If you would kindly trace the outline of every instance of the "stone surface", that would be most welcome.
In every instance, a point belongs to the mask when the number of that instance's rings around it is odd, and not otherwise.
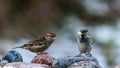
[[[14,63],[9,63],[7,64],[3,67],[0,68],[51,68],[47,65],[41,64],[30,63],[18,62],[12,62]]]
[[[55,59],[49,55],[47,54],[40,54],[36,56],[32,59],[31,63],[35,63],[44,64],[51,66],[52,66],[53,63]]]
[[[2,61],[6,60],[7,61],[9,62],[7,63],[16,62],[22,62],[23,60],[23,59],[20,53],[15,50],[13,50],[9,51],[4,57],[3,55]]]
[[[118,65],[113,68],[120,68],[120,65]]]
[[[67,68],[68,67],[68,68],[74,68],[72,66],[74,66],[75,64],[76,68],[82,68],[80,65],[83,65],[83,64],[81,64],[82,63],[84,62],[85,65],[87,65],[87,64],[92,64],[97,66],[99,66],[98,60],[92,56],[90,57],[85,55],[81,55],[80,57],[75,57],[74,55],[73,57],[62,57],[62,58],[58,58],[58,59],[56,59],[56,61],[54,62],[54,64],[53,64],[53,68]],[[100,67],[96,67],[96,68],[100,68]],[[78,63],[77,62],[78,62]],[[80,65],[79,64],[80,64]],[[94,67],[93,67],[94,68]]]
[[[79,68],[77,67],[86,68],[102,68],[97,64],[95,63],[97,62],[89,61],[82,61],[74,63],[73,64],[66,68]]]
[[[9,62],[6,60],[4,60],[0,62],[0,67],[2,67]]]

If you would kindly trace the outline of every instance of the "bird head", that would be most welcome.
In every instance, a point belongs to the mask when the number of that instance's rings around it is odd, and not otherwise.
[[[81,29],[78,33],[79,37],[82,39],[88,38],[86,37],[90,34],[88,34],[88,30],[86,29]]]
[[[53,42],[55,40],[56,36],[56,34],[54,33],[48,33],[46,34],[45,35],[45,39],[50,42]]]

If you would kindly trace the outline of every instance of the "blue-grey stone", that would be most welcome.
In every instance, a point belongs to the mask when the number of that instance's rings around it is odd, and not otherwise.
[[[5,60],[7,60],[9,63],[14,62],[22,62],[23,60],[22,56],[21,55],[18,51],[14,50],[9,51],[4,57],[3,55],[2,61]]]
[[[66,68],[70,65],[76,62],[85,61],[92,61],[99,65],[98,60],[92,56],[91,57],[84,55],[79,56],[81,57],[70,56],[72,57],[64,57],[56,59],[54,63],[53,68]]]

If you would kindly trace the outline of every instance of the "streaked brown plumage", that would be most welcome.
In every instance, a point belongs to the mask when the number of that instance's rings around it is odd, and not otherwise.
[[[54,33],[47,33],[44,35],[39,37],[34,40],[29,42],[26,44],[25,44],[22,46],[16,47],[12,49],[18,48],[22,48],[28,50],[32,52],[34,52],[38,54],[43,52],[47,49],[49,48],[49,47],[54,41],[56,37],[56,34]]]

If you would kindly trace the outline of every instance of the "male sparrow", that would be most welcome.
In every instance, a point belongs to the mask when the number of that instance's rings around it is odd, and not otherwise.
[[[18,48],[22,48],[28,50],[32,52],[34,52],[38,54],[44,53],[42,52],[44,51],[49,48],[49,47],[54,41],[56,37],[56,34],[54,33],[47,33],[39,37],[34,40],[31,41],[26,44],[25,44],[22,46],[16,47],[12,49]]]
[[[78,32],[79,37],[77,41],[78,43],[78,47],[80,51],[80,54],[77,56],[79,56],[83,53],[87,55],[92,55],[90,53],[92,49],[92,48],[91,44],[92,46],[92,41],[91,40],[87,29],[81,29],[80,32]]]

